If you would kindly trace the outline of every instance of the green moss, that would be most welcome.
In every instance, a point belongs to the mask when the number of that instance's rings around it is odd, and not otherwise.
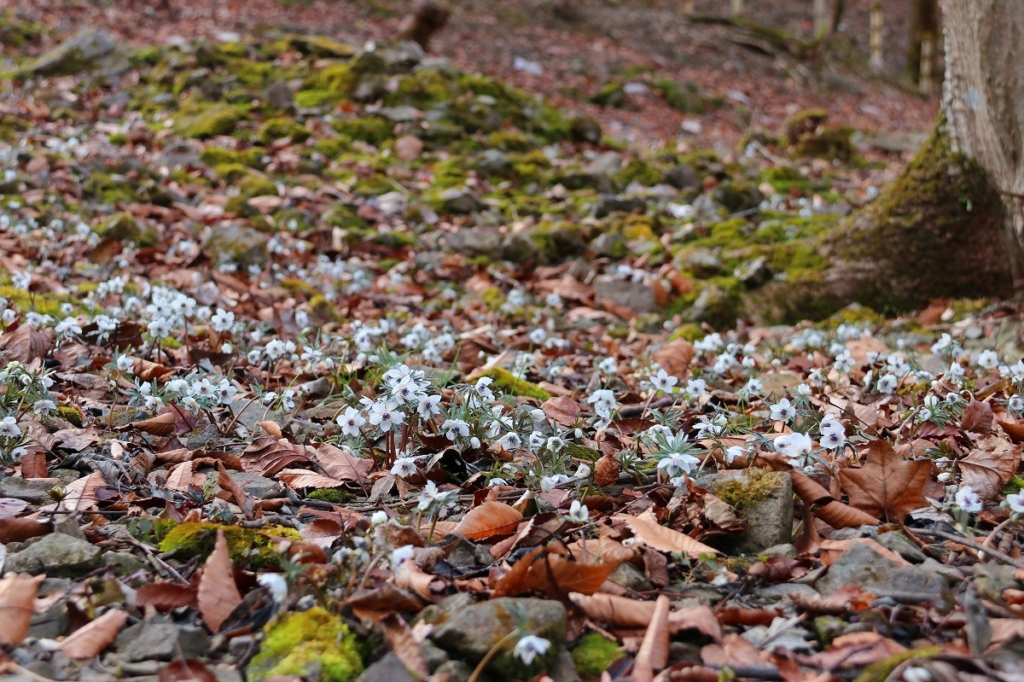
[[[932,646],[900,652],[869,665],[855,678],[854,682],[884,682],[899,665],[909,660],[920,659],[928,659],[944,653],[939,646]]]
[[[494,387],[505,393],[531,398],[541,401],[550,399],[551,395],[536,385],[514,375],[506,369],[494,367],[476,378],[487,377],[491,379]]]
[[[331,322],[338,321],[340,317],[335,306],[322,295],[319,294],[312,297],[309,302],[310,311],[315,322],[322,325]]]
[[[251,661],[247,670],[248,679],[257,682],[277,677],[310,677],[329,682],[352,682],[363,672],[363,666],[355,640],[348,628],[340,619],[320,607],[315,607],[309,611],[283,614],[265,627],[265,637],[259,652]]]
[[[82,428],[84,424],[84,414],[79,406],[71,404],[57,406],[55,411],[57,416],[78,428]]]
[[[302,143],[311,137],[312,133],[307,127],[289,118],[283,117],[268,119],[259,129],[257,136],[261,143],[267,144],[283,138],[289,138],[295,143]]]
[[[528,237],[548,263],[556,262],[581,251],[584,246],[584,241],[581,226],[575,223],[565,221],[555,222],[543,221],[534,226],[528,233]]]
[[[535,141],[528,136],[520,132],[516,131],[501,130],[489,133],[485,139],[487,148],[499,149],[503,151],[525,153],[535,150],[537,145]],[[550,165],[546,157],[541,152],[540,156]]]
[[[120,203],[130,203],[134,201],[135,195],[133,186],[125,177],[99,172],[93,172],[83,184],[86,195],[92,198],[98,199],[103,203],[109,205]]]
[[[492,312],[498,312],[507,299],[500,287],[492,286],[485,289],[479,293],[479,297]]]
[[[707,332],[698,325],[694,324],[684,324],[676,329],[670,336],[668,340],[675,340],[682,339],[693,342],[706,336]]]
[[[202,139],[231,134],[238,123],[246,118],[247,112],[247,107],[218,104],[202,104],[194,103],[183,108],[176,117],[175,131],[182,136],[197,139]]]
[[[312,499],[327,502],[334,504],[339,504],[351,501],[353,497],[352,493],[339,489],[318,489],[310,492],[307,496],[308,499]]]
[[[300,108],[321,108],[331,106],[340,101],[343,97],[334,91],[326,90],[309,89],[300,91],[295,94],[295,104]]]
[[[260,529],[246,529],[236,526],[227,526],[205,523],[175,523],[164,535],[159,546],[162,552],[176,551],[180,556],[206,558],[213,551],[218,530],[223,531],[232,560],[245,564],[252,568],[259,568],[278,565],[280,557],[273,549],[273,537],[280,537],[293,540],[301,540],[303,536],[293,529],[277,526]]]
[[[341,135],[316,142],[313,149],[322,154],[328,159],[333,160],[345,152],[351,150],[352,146],[352,140],[348,136]]]
[[[603,453],[598,450],[573,443],[566,443],[564,451],[571,457],[575,459],[580,459],[592,462],[595,462],[603,456]]]
[[[0,45],[4,45],[18,48],[37,43],[41,38],[46,30],[44,25],[24,18],[12,12],[8,11],[0,15]]]
[[[249,175],[249,168],[243,164],[237,163],[221,163],[213,167],[214,174],[223,180],[228,183],[233,183]]]
[[[128,139],[127,135],[123,133],[112,133],[108,136],[108,140],[111,144],[118,145],[123,145],[127,143]]]
[[[781,474],[767,469],[752,468],[746,470],[746,478],[731,478],[715,482],[710,489],[713,494],[740,512],[754,506],[759,502],[770,497],[780,484]]]
[[[630,241],[657,241],[658,237],[655,231],[657,224],[656,219],[642,215],[632,214],[625,217],[619,229],[623,238]]]
[[[720,108],[725,100],[719,96],[706,96],[702,94],[698,86],[691,82],[678,82],[665,79],[660,79],[655,82],[655,87],[662,95],[667,103],[675,109],[684,113],[695,114],[703,114],[710,110]]]
[[[394,124],[382,118],[372,117],[354,117],[336,120],[332,125],[335,131],[353,141],[358,140],[377,147],[392,137]]]
[[[247,199],[259,196],[277,196],[279,193],[276,183],[272,180],[264,176],[257,175],[253,173],[248,173],[236,184],[240,191],[240,195]]]
[[[309,297],[317,296],[321,294],[317,289],[303,279],[296,277],[287,277],[280,280],[279,284],[293,294],[302,293]]]
[[[255,147],[241,151],[237,151],[217,146],[205,146],[200,153],[200,157],[203,162],[212,167],[220,166],[226,164],[236,164],[256,168],[261,167],[265,150],[259,147]]]
[[[883,324],[886,320],[886,318],[870,308],[857,303],[853,303],[832,314],[818,325],[824,328],[833,329],[838,327],[843,324],[867,326],[877,326]]]
[[[647,186],[652,186],[660,183],[663,177],[664,173],[650,165],[648,162],[638,158],[634,158],[629,161],[626,166],[617,174],[616,179],[619,184],[624,187],[633,182],[637,182],[642,185]]]
[[[626,655],[615,642],[611,641],[599,633],[590,633],[582,637],[570,654],[582,679],[596,679],[615,662]]]
[[[623,83],[615,81],[603,85],[595,94],[590,97],[590,102],[602,106],[611,106],[617,108],[621,108],[627,103],[627,99]]]
[[[159,234],[154,227],[144,225],[128,213],[121,213],[112,217],[99,226],[97,231],[103,238],[132,243],[138,246],[147,247],[154,246],[159,243]]]
[[[359,82],[360,76],[349,62],[340,64],[334,64],[318,70],[313,73],[305,80],[302,90],[298,93],[297,98],[305,91],[314,91],[331,93],[340,99],[349,97]]]

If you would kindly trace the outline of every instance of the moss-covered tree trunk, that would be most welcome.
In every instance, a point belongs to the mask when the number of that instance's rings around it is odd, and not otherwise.
[[[879,310],[914,309],[937,297],[1024,297],[1024,3],[1001,0],[943,0],[946,65],[942,109],[934,134],[900,178],[874,202],[850,218],[826,239],[822,249],[834,265],[816,282],[792,293],[819,310],[834,309],[849,302],[860,302]]]

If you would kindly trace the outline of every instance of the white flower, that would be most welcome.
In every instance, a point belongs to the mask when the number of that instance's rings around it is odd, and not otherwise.
[[[819,428],[820,431],[823,435],[829,433],[836,433],[845,437],[845,428],[841,422],[836,418],[834,414],[828,413],[823,418]]]
[[[886,363],[890,372],[894,374],[897,378],[901,378],[910,372],[912,368],[904,357],[900,355],[893,355],[888,357]]]
[[[754,378],[750,378],[745,386],[743,390],[747,392],[749,395],[754,396],[759,395],[762,390],[762,382],[759,380]]]
[[[1015,494],[1011,494],[1006,496],[1006,502],[1012,511],[1018,513],[1024,513],[1024,494],[1019,493]]]
[[[198,398],[210,398],[215,396],[217,392],[217,387],[212,384],[208,378],[205,378],[200,381],[192,384],[190,391],[192,395]]]
[[[579,524],[586,524],[589,520],[589,512],[587,507],[581,504],[579,500],[573,500],[567,517],[572,521]]]
[[[11,276],[12,285],[16,288],[27,291],[31,285],[32,277],[30,273],[26,271],[19,272],[14,272]]]
[[[961,378],[964,376],[965,372],[964,368],[957,362],[952,362],[947,373],[950,377],[957,378]]]
[[[390,472],[392,474],[399,477],[404,478],[414,475],[418,472],[415,462],[415,458],[397,458]]]
[[[700,459],[692,455],[677,453],[673,453],[660,459],[657,466],[658,470],[664,470],[670,478],[676,477],[680,474],[689,474],[694,468],[700,464]]]
[[[584,480],[590,477],[592,470],[590,466],[584,463],[580,463],[576,471],[572,477],[578,480]]]
[[[1014,394],[1009,399],[1007,405],[1008,409],[1017,413],[1024,411],[1024,396],[1018,394]]]
[[[845,350],[835,357],[834,368],[841,373],[848,373],[854,366],[854,361],[849,350]]]
[[[369,415],[369,423],[380,428],[384,432],[388,432],[394,427],[401,425],[404,419],[404,414],[393,403],[379,401],[372,404]]]
[[[796,415],[796,411],[788,399],[783,398],[776,404],[771,406],[770,418],[775,421],[780,421],[787,423]]]
[[[388,516],[386,512],[382,510],[377,510],[371,517],[371,524],[374,526],[379,525],[388,521]]]
[[[216,395],[220,403],[224,405],[230,405],[233,401],[233,397],[239,391],[236,387],[230,384],[229,380],[223,379],[216,388]],[[294,403],[292,403],[288,394],[293,392],[286,391],[285,399],[284,403],[286,408],[291,409],[294,407]]]
[[[977,513],[983,510],[984,505],[979,495],[973,491],[970,486],[963,486],[955,493],[955,502],[956,506],[969,513]]]
[[[56,406],[53,400],[37,400],[33,405],[33,412],[36,414],[43,415],[55,410]]]
[[[433,416],[440,414],[440,405],[441,395],[421,395],[418,400],[417,412],[422,419],[429,419]]]
[[[67,317],[55,326],[55,331],[62,336],[69,336],[73,334],[82,334],[82,329],[78,324],[76,318],[71,317]]]
[[[618,370],[618,363],[613,357],[605,357],[597,366],[598,370],[605,374],[611,375],[616,373]]]
[[[726,449],[725,454],[726,462],[731,465],[735,459],[744,457],[746,454],[745,448],[741,446],[731,446]]]
[[[404,546],[394,549],[391,554],[391,564],[394,569],[402,565],[407,561],[413,558],[415,550],[414,545],[404,545]]]
[[[886,374],[879,377],[876,385],[876,389],[879,393],[890,394],[894,392],[898,385],[898,378],[893,374]]]
[[[619,406],[613,391],[606,389],[599,389],[590,394],[587,399],[587,403],[592,404],[596,415],[603,418],[610,418],[612,414]]]
[[[812,392],[812,388],[805,383],[802,383],[797,386],[797,394],[803,397],[810,396]]]
[[[8,416],[0,420],[0,438],[15,438],[21,435],[22,431],[17,424],[16,418],[12,416]]]
[[[984,369],[989,370],[993,369],[999,365],[999,357],[997,353],[989,348],[980,353],[977,359],[978,366]]]
[[[659,369],[656,375],[649,376],[648,380],[655,392],[660,392],[671,393],[678,382],[677,378],[668,374],[664,369]]]
[[[514,656],[522,661],[524,665],[530,666],[537,656],[544,656],[551,644],[549,640],[532,635],[527,635],[519,640],[516,644],[513,652]]]
[[[821,445],[827,449],[832,450],[840,448],[845,444],[845,433],[834,431],[829,431],[821,433]]]
[[[275,338],[268,342],[265,347],[264,350],[265,355],[272,360],[275,360],[283,356],[287,349],[285,343],[280,340]]]
[[[553,454],[557,454],[564,448],[566,443],[564,439],[558,436],[551,436],[545,440],[545,446],[549,453]]]
[[[216,332],[226,332],[230,331],[234,323],[235,319],[234,312],[226,311],[222,308],[217,308],[217,313],[211,317],[211,322]]]
[[[134,366],[134,359],[126,355],[119,355],[116,360],[116,365],[118,370],[125,373],[132,373]]]
[[[698,399],[706,393],[707,385],[703,379],[692,379],[687,382],[685,391],[688,396],[693,399]]]
[[[455,441],[460,437],[465,438],[469,437],[470,430],[467,422],[461,419],[448,419],[441,425],[441,431],[449,441]]]
[[[360,411],[352,407],[347,407],[343,414],[338,415],[336,421],[342,428],[343,434],[349,436],[358,436],[360,433],[360,427],[366,423],[366,419],[362,415]]]
[[[570,481],[569,477],[563,474],[554,474],[554,475],[542,477],[540,481],[540,485],[543,492],[549,492],[558,486]]]
[[[528,336],[529,340],[535,345],[539,345],[543,343],[547,337],[547,333],[543,328],[537,327],[530,332]]]
[[[812,440],[808,435],[794,431],[793,433],[782,435],[775,438],[774,445],[777,452],[790,459],[796,459],[802,456],[810,453],[813,449],[813,444]]]

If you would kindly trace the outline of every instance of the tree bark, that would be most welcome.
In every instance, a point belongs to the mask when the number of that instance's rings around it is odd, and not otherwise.
[[[939,11],[938,0],[913,0],[911,11],[910,42],[908,53],[907,73],[916,83],[921,76],[922,56],[922,43],[927,40],[931,41],[932,48],[931,59],[931,73],[935,75],[937,38],[939,33]]]
[[[982,168],[1003,200],[1005,211],[1003,227],[1013,280],[1013,289],[1018,298],[1024,297],[1024,42],[1024,3],[1004,0],[945,0],[943,6],[945,24],[946,74],[942,105],[954,151],[972,159]]]

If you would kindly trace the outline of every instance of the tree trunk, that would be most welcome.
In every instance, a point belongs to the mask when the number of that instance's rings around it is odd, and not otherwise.
[[[935,74],[937,40],[939,32],[939,11],[938,0],[913,0],[911,11],[910,42],[908,53],[907,74],[916,82],[920,79],[922,68],[922,46],[924,42],[929,41],[933,48],[930,57],[931,74]]]
[[[925,307],[932,298],[1024,297],[1024,124],[1024,3],[1001,0],[943,0],[944,34],[946,61],[942,108],[933,134],[904,172],[882,195],[826,236],[818,251],[829,260],[827,269],[796,282],[771,284],[757,298],[767,305],[765,318],[786,319],[826,315],[854,301],[881,311],[906,310]]]

